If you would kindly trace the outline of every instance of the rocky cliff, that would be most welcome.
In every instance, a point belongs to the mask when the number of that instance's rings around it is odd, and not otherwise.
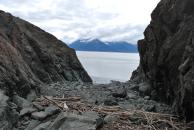
[[[63,42],[59,40],[55,37],[50,34],[31,24],[19,18],[12,16],[11,14],[0,11],[0,88],[6,91],[10,96],[12,92],[16,92],[20,95],[25,97],[29,92],[32,88],[37,90],[36,87],[43,83],[50,83],[58,81],[66,80],[71,81],[76,81],[91,82],[91,79],[83,68],[78,59],[74,50],[69,48]]]
[[[176,111],[178,113],[184,117],[186,117],[187,121],[194,120],[194,0],[161,0],[151,15],[152,20],[146,29],[144,33],[145,39],[138,41],[138,48],[140,55],[140,65],[138,70],[140,74],[134,73],[133,78],[141,75],[145,75],[145,81],[151,85],[151,89],[150,94],[152,98],[171,104]]]

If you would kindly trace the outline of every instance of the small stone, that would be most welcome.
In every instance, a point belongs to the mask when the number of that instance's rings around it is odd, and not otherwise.
[[[39,110],[39,111],[43,111],[44,109],[45,108],[37,103],[33,102],[33,106]]]
[[[129,99],[135,99],[137,96],[133,93],[129,93],[127,94]]]
[[[31,121],[27,121],[23,123],[22,124],[22,125],[27,126],[30,122]]]
[[[129,119],[131,122],[138,122],[141,118],[138,117],[134,115],[135,116],[130,116]]]
[[[126,87],[125,89],[124,86],[122,90],[118,90],[118,92],[114,93],[112,93],[112,96],[118,98],[126,98],[127,96],[127,92]]]
[[[45,112],[49,115],[47,116],[53,115],[60,112],[59,108],[55,106],[51,105],[53,106],[50,106],[46,108],[45,107]]]
[[[156,112],[156,106],[154,105],[150,105],[146,107],[145,110],[145,111],[152,112]]]
[[[104,118],[104,122],[107,124],[118,121],[120,119],[118,115],[108,115]]]
[[[145,100],[149,100],[150,98],[150,96],[145,96],[144,98]]]
[[[111,99],[108,99],[104,101],[104,105],[109,106],[114,106],[119,104],[115,101],[116,100]]]
[[[39,112],[35,112],[31,114],[33,115],[31,115],[33,119],[40,120],[41,120],[45,119],[48,115],[48,113],[43,111]]]
[[[29,114],[33,112],[38,111],[34,108],[30,108],[32,107],[28,108],[23,108],[20,112],[20,116],[25,116],[23,115]]]

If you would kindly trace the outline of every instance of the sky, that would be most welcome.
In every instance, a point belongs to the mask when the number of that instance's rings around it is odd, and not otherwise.
[[[138,40],[143,38],[143,32],[150,21],[150,15],[153,10],[157,4],[161,0],[0,0],[0,9],[11,13],[16,16],[26,20],[54,35],[68,44],[78,39],[95,39],[97,38],[104,41],[125,41],[136,44]]]

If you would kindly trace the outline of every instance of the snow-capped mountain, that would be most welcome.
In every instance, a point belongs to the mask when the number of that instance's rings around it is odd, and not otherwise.
[[[137,45],[136,45],[129,43],[128,43],[124,41],[108,42],[104,42],[98,39],[89,40],[87,39],[79,39],[81,40],[77,40],[70,44],[69,46],[74,49],[80,51],[92,51],[109,52],[119,52],[132,53],[136,53],[137,51]]]

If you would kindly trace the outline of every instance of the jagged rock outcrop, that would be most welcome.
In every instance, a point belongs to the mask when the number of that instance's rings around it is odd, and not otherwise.
[[[39,84],[44,83],[48,83],[65,80],[72,81],[76,81],[91,82],[91,79],[78,60],[75,51],[66,46],[63,42],[59,40],[55,37],[50,34],[31,24],[19,18],[12,16],[11,14],[0,11],[0,89],[4,89],[9,96],[14,92],[16,92],[21,96],[25,96],[29,93],[31,89],[35,89]]]
[[[151,15],[152,20],[144,32],[145,38],[138,42],[138,48],[140,55],[140,65],[138,70],[142,72],[138,74],[136,71],[134,78],[141,74],[145,75],[146,82],[149,82],[152,88],[150,95],[158,100],[171,104],[176,111],[178,113],[184,117],[186,117],[187,121],[194,120],[194,31],[194,0],[161,0],[161,1]]]

